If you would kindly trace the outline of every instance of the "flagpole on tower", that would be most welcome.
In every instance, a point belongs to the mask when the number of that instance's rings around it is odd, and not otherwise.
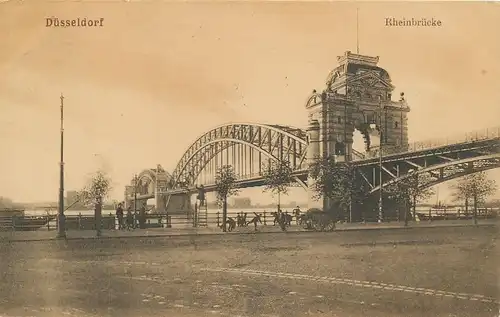
[[[357,54],[359,54],[359,8],[356,8],[356,24],[357,22],[356,29],[356,33],[357,49]]]

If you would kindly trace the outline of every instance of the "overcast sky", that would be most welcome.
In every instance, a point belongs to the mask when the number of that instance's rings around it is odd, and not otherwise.
[[[250,121],[286,124],[305,127],[308,119],[303,105],[313,89],[322,90],[329,71],[336,66],[338,56],[349,50],[356,51],[356,5],[351,3],[162,3],[104,2],[96,3],[50,4],[40,1],[24,1],[22,5],[10,2],[0,4],[0,136],[2,142],[0,194],[18,201],[57,201],[58,187],[59,135],[59,94],[65,94],[66,190],[82,188],[88,174],[101,167],[109,172],[114,182],[113,198],[122,199],[124,187],[137,172],[160,164],[171,172],[190,143],[211,127],[231,121]],[[467,131],[500,125],[500,43],[497,32],[500,28],[499,3],[405,3],[360,3],[360,53],[380,57],[380,65],[388,70],[396,87],[395,96],[404,91],[412,110],[409,116],[411,141],[462,134]],[[46,28],[44,19],[51,16],[67,19],[82,18],[104,18],[103,28]],[[385,17],[434,18],[443,21],[439,28],[385,27]],[[497,170],[492,176],[498,179],[500,174]]]

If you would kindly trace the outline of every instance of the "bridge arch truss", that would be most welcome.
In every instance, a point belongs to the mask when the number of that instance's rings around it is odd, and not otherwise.
[[[426,188],[473,173],[500,168],[500,138],[495,138],[487,140],[475,142],[471,142],[433,149],[408,153],[401,155],[389,156],[384,158],[381,165],[374,162],[361,162],[358,166],[363,177],[370,185],[372,194],[384,189],[393,184],[403,181],[408,178],[417,175],[425,175],[419,183],[419,187]],[[382,183],[380,180],[380,166],[382,166]]]
[[[173,189],[182,186],[191,186],[198,183],[214,183],[216,173],[219,167],[226,165],[233,166],[238,177],[242,179],[262,176],[263,169],[272,161],[288,161],[293,170],[299,170],[304,167],[307,147],[307,136],[305,131],[301,129],[287,126],[250,123],[233,123],[220,126],[212,129],[200,137],[189,147],[180,160],[172,174]]]

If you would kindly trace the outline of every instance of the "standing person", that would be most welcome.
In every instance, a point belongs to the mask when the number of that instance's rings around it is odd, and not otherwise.
[[[291,226],[292,216],[288,214],[288,211],[286,211],[285,210],[284,215],[285,222],[287,226]]]
[[[199,207],[206,206],[205,191],[204,186],[202,185],[198,186],[200,187],[196,186],[196,188],[198,191],[197,199],[200,201]]]
[[[145,229],[146,217],[146,209],[144,205],[143,205],[140,210],[139,217],[139,228],[141,229]]]
[[[119,203],[117,208],[116,211],[116,215],[118,222],[118,230],[120,230],[124,229],[123,220],[124,214],[122,206],[122,203]]]
[[[281,225],[282,227],[281,222],[284,218],[283,217],[283,213],[281,209],[279,207],[277,213],[276,217],[276,221],[281,228]]]
[[[280,211],[279,216],[278,222],[280,227],[282,231],[286,231],[287,218],[287,214]]]
[[[301,212],[300,208],[298,205],[293,211],[294,216],[296,217],[296,221],[297,225],[299,224],[299,220]]]
[[[126,220],[127,224],[127,230],[134,229],[134,216],[131,209],[131,206],[129,206],[127,210]]]
[[[133,219],[134,217],[133,223],[133,227],[134,229],[139,228],[139,212],[136,208],[133,213]]]
[[[242,227],[242,217],[239,212],[238,214],[237,212],[237,220],[236,218],[237,225],[238,227]]]

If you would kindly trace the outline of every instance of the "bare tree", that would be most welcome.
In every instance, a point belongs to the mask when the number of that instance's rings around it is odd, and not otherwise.
[[[497,183],[493,180],[488,178],[485,171],[467,175],[459,179],[458,183],[452,186],[454,193],[454,197],[462,197],[465,201],[467,207],[470,198],[473,200],[473,214],[474,224],[477,224],[477,213],[478,205],[485,202],[486,198],[492,195],[496,192],[497,188]]]
[[[404,223],[406,227],[408,224],[408,213],[410,208],[412,196],[411,195],[411,185],[407,178],[398,182],[388,185],[384,190],[388,195],[388,197],[398,203],[403,205],[404,215]]]
[[[465,206],[465,215],[468,216],[469,214],[469,208],[471,200],[473,200],[469,182],[464,179],[458,179],[460,180],[456,183],[451,185],[450,187],[452,191],[452,193],[453,201],[458,202],[464,202]]]
[[[280,197],[283,193],[285,196],[288,192],[288,188],[296,181],[292,175],[293,171],[288,161],[281,160],[270,163],[264,171],[263,176],[265,184],[263,191],[267,192],[271,192],[273,196],[277,195],[278,201],[277,206],[280,211]]]
[[[414,221],[416,217],[416,208],[417,204],[421,202],[426,201],[433,196],[435,192],[434,188],[425,186],[427,184],[431,181],[429,174],[416,174],[411,177],[407,178],[406,181],[409,186],[409,195],[411,199],[410,204],[412,208],[412,217]]]
[[[238,195],[239,191],[236,187],[236,182],[237,178],[233,168],[231,165],[225,165],[220,167],[217,171],[215,179],[217,197],[217,201],[222,204],[223,212],[222,226],[225,233],[227,230],[227,198],[234,195]]]
[[[453,202],[462,203],[464,203],[465,206],[464,215],[467,216],[469,215],[469,201],[470,199],[468,191],[464,188],[465,183],[461,182],[456,182],[458,183],[452,183],[449,187],[449,188],[452,192],[451,193],[451,197]],[[465,194],[467,195],[462,195]]]
[[[310,171],[311,175],[315,181],[312,185],[312,188],[315,193],[316,198],[327,197],[337,204],[340,209],[346,211],[350,209],[353,203],[360,203],[364,201],[367,196],[369,189],[368,184],[364,180],[356,169],[351,165],[347,163],[336,163],[333,157],[316,160],[310,167]],[[334,213],[336,217],[338,216],[333,209],[328,211]]]
[[[94,209],[96,228],[96,232],[97,236],[101,236],[101,223],[102,209],[103,201],[107,198],[109,193],[112,189],[110,177],[106,173],[102,171],[98,171],[90,177],[87,183],[83,189],[79,192],[78,197],[81,202],[88,206],[92,206]]]
[[[416,217],[416,205],[420,202],[425,201],[434,195],[434,188],[424,186],[431,181],[429,174],[419,174],[411,171],[409,176],[396,183],[392,184],[385,189],[389,196],[398,202],[404,204],[405,208],[405,226],[407,223],[407,213],[410,207],[412,208],[412,217],[414,221]]]

